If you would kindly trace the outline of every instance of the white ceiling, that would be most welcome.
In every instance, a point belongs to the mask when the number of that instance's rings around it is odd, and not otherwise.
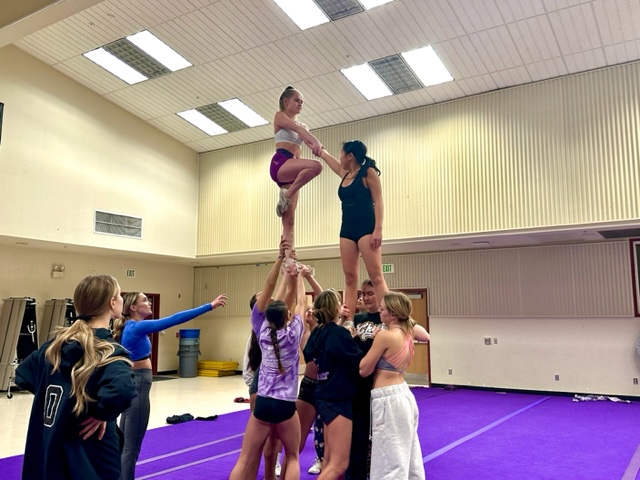
[[[273,137],[272,125],[211,137],[182,120],[175,112],[237,97],[271,122],[279,96],[285,85],[292,84],[305,95],[305,106],[301,119],[315,129],[583,71],[638,60],[640,56],[640,0],[399,0],[357,15],[302,31],[270,0],[107,0],[100,3],[84,0],[91,6],[63,19],[52,15],[52,24],[12,41],[15,45],[200,153]],[[344,78],[339,69],[431,44],[452,74],[455,81],[369,102]],[[147,28],[187,58],[195,66],[130,87],[81,55],[88,51]],[[68,4],[82,4],[81,0],[61,0]]]

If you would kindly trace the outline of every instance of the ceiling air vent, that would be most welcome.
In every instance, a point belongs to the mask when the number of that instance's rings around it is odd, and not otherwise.
[[[607,239],[614,239],[625,238],[640,237],[640,228],[631,228],[633,229],[628,229],[597,231],[603,237]]]
[[[100,211],[95,210],[94,232],[98,233],[122,236],[142,239],[142,218],[134,217],[118,214]]]

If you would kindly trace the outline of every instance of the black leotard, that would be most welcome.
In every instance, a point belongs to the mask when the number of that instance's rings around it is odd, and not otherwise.
[[[351,184],[347,187],[343,187],[344,181],[348,174],[343,177],[338,190],[338,195],[342,203],[342,223],[340,231],[340,237],[348,239],[357,243],[359,239],[366,235],[372,234],[375,227],[375,216],[373,199],[370,191],[364,184],[363,178],[367,175],[368,167],[362,167],[357,173]]]

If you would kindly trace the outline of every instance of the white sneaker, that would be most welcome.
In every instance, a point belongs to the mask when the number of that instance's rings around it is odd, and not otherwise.
[[[313,465],[308,469],[308,473],[313,475],[317,475],[321,473],[322,467],[322,462],[319,458],[315,458]]]
[[[279,200],[276,207],[276,212],[279,217],[282,217],[283,215],[288,209],[292,202],[285,195],[287,189],[281,188],[279,194]]]
[[[276,463],[275,468],[275,476],[278,477],[280,476],[281,470],[281,465],[280,463]]]

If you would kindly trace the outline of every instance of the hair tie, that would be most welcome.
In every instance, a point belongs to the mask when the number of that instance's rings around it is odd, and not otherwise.
[[[91,316],[89,315],[79,315],[75,318],[82,320],[87,321],[91,319]]]

